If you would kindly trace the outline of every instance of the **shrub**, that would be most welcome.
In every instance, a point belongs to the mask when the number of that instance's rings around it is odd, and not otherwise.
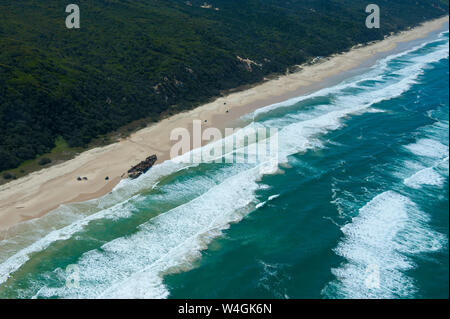
[[[12,179],[16,179],[16,176],[10,173],[4,173],[3,176],[4,179],[7,180]]]
[[[48,157],[44,157],[40,159],[38,163],[38,164],[44,166],[42,165],[46,165],[52,162],[51,159],[47,158]]]

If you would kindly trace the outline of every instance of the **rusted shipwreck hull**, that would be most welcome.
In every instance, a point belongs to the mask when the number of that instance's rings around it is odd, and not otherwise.
[[[157,160],[157,156],[156,155],[152,155],[148,157],[145,160],[134,166],[128,170],[127,174],[129,178],[134,179],[140,176],[148,171],[154,164]]]

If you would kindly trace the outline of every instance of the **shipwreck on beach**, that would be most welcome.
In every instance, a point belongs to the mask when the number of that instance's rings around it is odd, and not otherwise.
[[[137,178],[148,171],[155,163],[157,161],[157,157],[156,155],[152,155],[148,157],[143,161],[129,169],[127,173],[127,177],[133,179]]]

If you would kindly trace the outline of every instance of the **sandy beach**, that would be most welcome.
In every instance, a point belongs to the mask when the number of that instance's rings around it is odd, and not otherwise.
[[[63,204],[84,201],[99,197],[111,191],[119,182],[126,171],[132,166],[143,160],[149,155],[156,154],[159,162],[169,159],[170,150],[175,141],[170,141],[170,132],[176,128],[185,128],[191,130],[193,120],[201,120],[205,127],[216,127],[222,129],[226,127],[233,127],[241,116],[256,109],[313,91],[322,83],[330,78],[359,67],[379,54],[392,51],[401,43],[423,38],[442,27],[448,20],[448,16],[425,23],[417,28],[394,35],[376,43],[361,47],[356,47],[346,53],[338,54],[313,65],[301,65],[301,71],[276,78],[257,85],[247,90],[230,94],[190,111],[177,114],[136,132],[129,137],[111,145],[86,151],[71,160],[33,173],[29,175],[0,186],[0,231],[20,222],[41,216]],[[79,176],[89,178],[84,181],[76,181]]]

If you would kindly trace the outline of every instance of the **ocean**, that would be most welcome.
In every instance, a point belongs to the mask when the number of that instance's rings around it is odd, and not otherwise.
[[[277,131],[277,162],[268,164],[260,161],[239,163],[222,161],[191,163],[187,161],[167,161],[156,166],[136,180],[124,180],[109,194],[88,202],[66,205],[42,217],[18,225],[0,234],[0,298],[449,298],[449,88],[449,33],[443,32],[410,49],[380,59],[373,66],[334,85],[306,95],[260,109],[241,119],[251,128],[271,128]],[[239,132],[232,136],[237,146],[227,155],[248,152],[252,142]]]

